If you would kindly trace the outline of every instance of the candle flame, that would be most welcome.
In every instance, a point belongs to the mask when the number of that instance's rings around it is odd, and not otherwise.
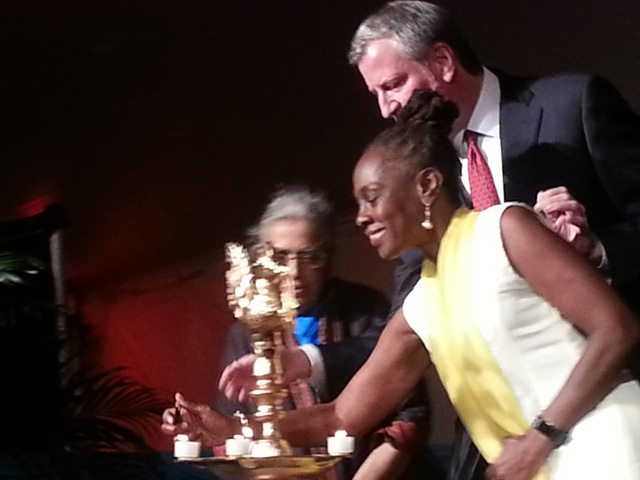
[[[347,432],[344,430],[339,430],[335,432],[334,436],[337,437],[347,437]]]
[[[185,434],[179,434],[175,436],[174,441],[189,441],[189,436]]]
[[[244,426],[242,428],[242,435],[246,438],[250,439],[253,438],[253,431],[250,427]]]

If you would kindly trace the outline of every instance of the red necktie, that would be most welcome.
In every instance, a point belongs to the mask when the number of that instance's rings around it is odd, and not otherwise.
[[[474,132],[466,130],[464,137],[468,147],[468,152],[467,156],[468,162],[468,172],[470,188],[471,200],[475,210],[480,211],[492,206],[500,203],[499,197],[487,162],[477,143],[478,134]]]

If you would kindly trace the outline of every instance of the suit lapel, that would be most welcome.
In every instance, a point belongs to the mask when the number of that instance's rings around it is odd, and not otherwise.
[[[500,131],[504,184],[505,200],[523,200],[524,192],[520,192],[518,186],[520,182],[516,181],[515,171],[521,176],[522,165],[518,165],[518,159],[524,156],[528,150],[535,146],[538,142],[543,111],[540,105],[534,102],[534,92],[523,82],[499,73],[498,74],[501,92],[500,119]]]

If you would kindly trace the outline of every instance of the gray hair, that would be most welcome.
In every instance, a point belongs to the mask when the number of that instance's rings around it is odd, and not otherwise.
[[[332,243],[334,226],[333,210],[325,195],[320,192],[314,192],[306,187],[294,186],[280,189],[273,194],[258,223],[249,229],[248,233],[251,243],[260,243],[264,227],[275,221],[289,219],[303,219],[314,223],[323,239],[325,247],[330,248]]]
[[[361,61],[369,44],[375,40],[390,39],[395,41],[403,54],[414,60],[423,60],[430,47],[439,42],[445,43],[451,47],[463,68],[470,74],[479,74],[482,70],[481,63],[467,41],[457,27],[447,10],[432,3],[416,0],[399,0],[386,3],[378,10],[366,18],[358,27],[351,42],[348,58],[350,64],[355,66]]]

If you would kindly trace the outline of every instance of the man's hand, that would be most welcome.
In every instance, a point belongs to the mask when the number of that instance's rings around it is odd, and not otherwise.
[[[180,394],[176,392],[176,407],[165,410],[162,417],[163,421],[161,429],[165,434],[173,436],[180,434],[186,434],[192,439],[199,439],[212,446],[218,445],[224,442],[225,439],[231,437],[239,428],[239,424],[234,418],[225,416],[216,412],[206,405],[189,402]],[[179,411],[180,423],[176,422],[176,413]]]
[[[165,410],[162,415],[162,423],[161,428],[162,432],[168,435],[173,436],[180,434],[185,434],[194,440],[201,436],[195,425],[187,421],[187,420],[184,416],[184,411],[178,407],[179,403],[185,399],[180,393],[175,393],[176,406]]]
[[[162,420],[161,431],[167,435],[174,436],[180,434],[185,434],[194,440],[198,435],[193,427],[182,420],[181,415],[179,417],[176,406],[165,410],[162,415]]]
[[[544,467],[544,463],[553,449],[553,445],[551,441],[536,431],[531,431],[525,435],[517,437],[510,437],[504,440],[502,445],[503,447],[501,454],[488,468],[486,472],[486,478],[490,480],[531,480],[537,478],[536,475],[540,469]]]
[[[595,248],[601,248],[601,244],[589,227],[584,206],[574,198],[566,187],[562,186],[538,192],[534,210],[547,218],[550,228],[573,247],[582,255],[599,265],[602,260],[602,253],[594,258]]]

